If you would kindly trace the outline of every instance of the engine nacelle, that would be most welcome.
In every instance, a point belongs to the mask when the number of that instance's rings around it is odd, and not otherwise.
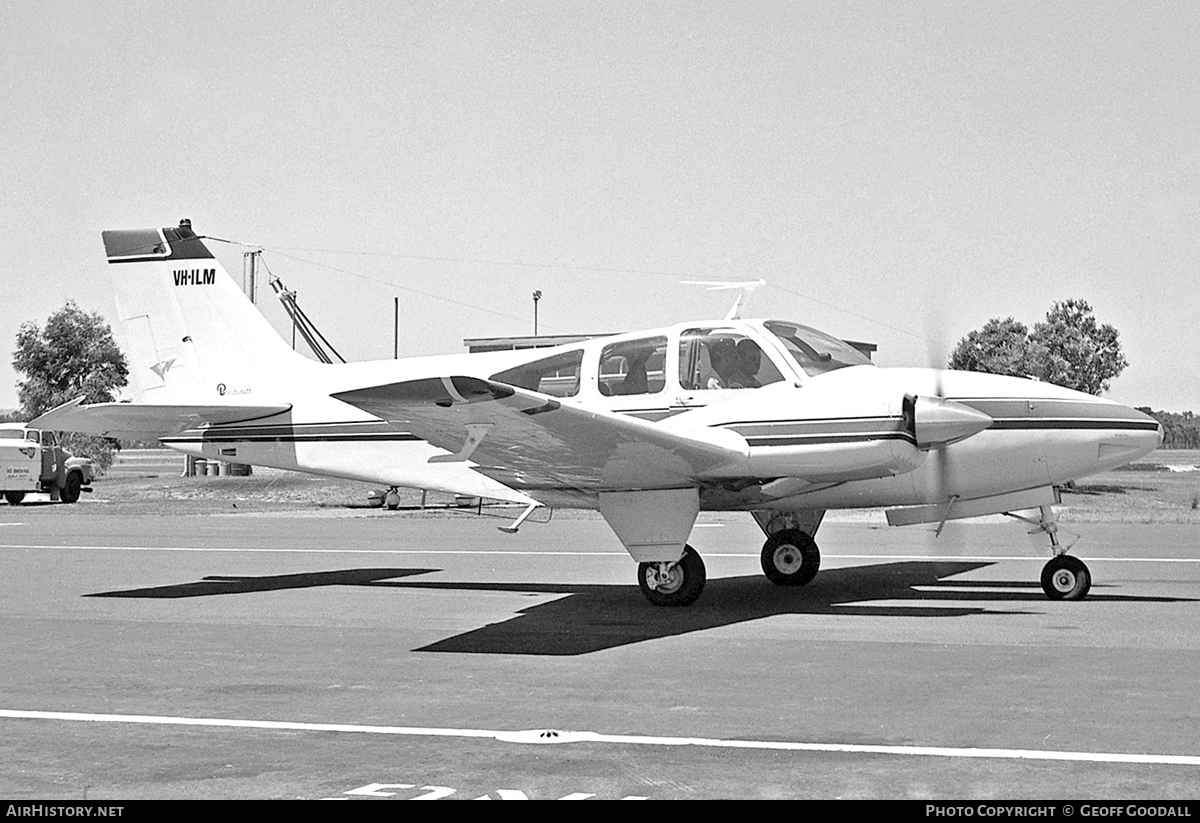
[[[994,421],[989,415],[958,402],[936,397],[906,395],[903,402],[904,427],[913,435],[919,448],[926,451],[943,447],[966,439],[991,426]]]

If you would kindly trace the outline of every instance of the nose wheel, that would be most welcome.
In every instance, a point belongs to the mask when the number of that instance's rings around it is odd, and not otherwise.
[[[1090,571],[1084,562],[1070,555],[1062,554],[1052,558],[1044,567],[1041,576],[1041,585],[1047,597],[1053,600],[1082,600],[1089,592],[1091,583]]]
[[[638,586],[648,601],[656,606],[671,607],[689,606],[699,598],[706,581],[706,569],[700,556],[690,545],[685,547],[683,556],[675,562],[643,562],[638,565]]]

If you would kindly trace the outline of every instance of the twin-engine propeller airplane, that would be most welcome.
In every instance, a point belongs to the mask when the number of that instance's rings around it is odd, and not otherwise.
[[[30,425],[102,434],[149,436],[190,455],[522,503],[526,510],[506,531],[515,531],[538,506],[597,508],[636,562],[641,591],[653,605],[684,606],[695,601],[705,585],[705,564],[687,542],[699,510],[749,511],[767,536],[760,558],[765,575],[776,585],[802,586],[816,575],[821,559],[814,539],[826,509],[885,507],[890,524],[944,523],[949,519],[1037,509],[1026,518],[1049,536],[1052,555],[1040,579],[1050,599],[1082,599],[1091,585],[1086,564],[1067,554],[1056,533],[1054,485],[1130,462],[1159,446],[1162,432],[1154,419],[1114,402],[1036,381],[977,373],[877,367],[844,341],[791,321],[727,319],[599,338],[555,348],[326,365],[290,351],[184,220],[177,228],[109,231],[102,233],[139,396],[137,403],[64,404]]]

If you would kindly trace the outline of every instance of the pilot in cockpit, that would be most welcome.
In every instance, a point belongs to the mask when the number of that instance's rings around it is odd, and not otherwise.
[[[760,368],[762,355],[761,350],[755,342],[747,337],[738,341],[736,345],[736,353],[734,370],[730,375],[727,385],[731,388],[757,388],[761,386],[756,376]]]
[[[713,389],[757,388],[761,385],[757,377],[761,364],[762,351],[753,340],[746,338],[736,341],[726,336],[712,342],[709,346],[709,362],[713,372],[706,383],[705,388]]]

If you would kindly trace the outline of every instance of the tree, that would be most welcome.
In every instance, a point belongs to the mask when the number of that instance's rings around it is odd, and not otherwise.
[[[1037,374],[1042,380],[1094,395],[1098,395],[1108,390],[1112,382],[1129,364],[1121,349],[1118,331],[1109,324],[1100,325],[1096,320],[1088,303],[1082,300],[1068,300],[1053,305],[1044,322],[1036,325],[1030,337]]]
[[[13,367],[26,378],[18,381],[18,394],[25,420],[31,419],[60,404],[81,396],[89,403],[110,402],[115,399],[115,393],[128,382],[128,366],[114,339],[109,326],[97,312],[86,313],[69,299],[63,307],[49,316],[44,327],[31,320],[20,325],[17,335]],[[106,438],[72,435],[66,439],[68,448],[78,455],[91,457],[103,471],[111,462],[113,446]]]
[[[1031,374],[1031,357],[1028,327],[1011,317],[1002,320],[993,317],[980,329],[970,332],[955,348],[950,357],[949,368],[953,369],[1025,377]]]
[[[1118,330],[1108,324],[1099,324],[1094,317],[1092,308],[1085,300],[1070,299],[1053,305],[1044,322],[1036,324],[1030,333],[1024,325],[1010,317],[1003,320],[992,318],[981,329],[971,332],[957,344],[949,360],[949,368],[1031,377],[1094,395],[1104,392],[1128,364],[1120,346]]]

